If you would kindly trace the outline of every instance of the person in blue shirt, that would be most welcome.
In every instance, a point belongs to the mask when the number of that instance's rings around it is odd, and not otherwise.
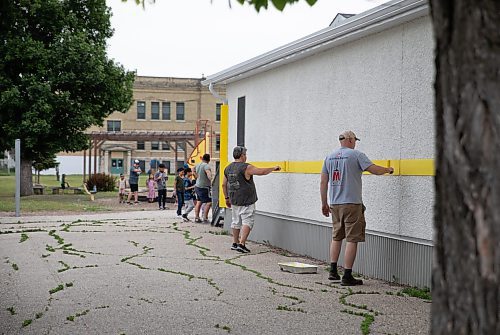
[[[188,217],[189,213],[194,209],[195,205],[194,201],[195,199],[195,195],[194,191],[195,185],[195,180],[192,179],[193,174],[191,168],[187,167],[184,171],[185,173],[183,181],[184,183],[184,208],[182,216],[184,222],[190,221]]]

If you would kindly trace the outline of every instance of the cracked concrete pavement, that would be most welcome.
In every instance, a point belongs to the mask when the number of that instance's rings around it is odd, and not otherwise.
[[[365,285],[347,288],[327,279],[326,265],[318,261],[286,253],[261,244],[249,243],[251,254],[242,254],[230,250],[232,238],[218,228],[203,224],[185,223],[176,218],[174,211],[140,211],[135,212],[61,216],[0,217],[0,334],[266,334],[427,334],[430,321],[430,302],[401,294],[401,287],[364,277]],[[281,271],[277,263],[293,261],[319,264],[318,274],[294,274]]]

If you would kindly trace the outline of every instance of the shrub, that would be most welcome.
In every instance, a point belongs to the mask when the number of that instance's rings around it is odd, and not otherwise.
[[[114,191],[117,179],[113,176],[102,173],[98,173],[93,175],[86,181],[87,187],[91,192],[94,188],[95,185],[98,192],[109,192]]]

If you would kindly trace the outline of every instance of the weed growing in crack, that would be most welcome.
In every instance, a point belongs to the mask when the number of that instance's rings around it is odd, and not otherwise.
[[[49,235],[53,237],[58,243],[58,244],[63,245],[64,243],[64,239],[58,235],[56,234],[56,230],[50,230],[49,233]]]
[[[283,311],[296,312],[307,313],[306,311],[300,308],[292,308],[288,306],[284,305],[278,305],[277,310]]]
[[[42,317],[43,316],[43,312],[38,312],[40,313],[36,313],[35,318],[38,319]]]
[[[419,298],[425,300],[432,300],[430,289],[426,287],[422,288],[414,287],[407,287],[403,289],[400,292],[409,296]]]
[[[221,326],[220,324],[216,324],[214,327],[218,329],[221,329],[227,331],[229,334],[231,331],[231,327],[226,325]]]
[[[83,316],[87,314],[90,310],[88,309],[82,312],[74,314],[76,315],[71,315],[66,318],[66,320],[73,322],[74,322],[75,318]]]
[[[341,310],[341,312],[353,315],[361,316],[364,317],[363,321],[361,322],[361,326],[360,326],[362,334],[364,335],[368,335],[370,332],[370,327],[372,323],[373,323],[375,319],[374,316],[368,313],[356,312],[351,310],[343,309],[345,310]]]
[[[60,273],[66,271],[70,269],[70,266],[69,265],[62,261],[58,261],[63,267],[62,269],[58,269],[57,272]]]
[[[6,310],[10,312],[11,315],[15,315],[16,313],[14,307],[10,307],[6,309]]]
[[[95,309],[103,309],[110,308],[110,306],[108,305],[105,305],[101,306],[95,307]]]
[[[68,288],[73,286],[74,285],[71,281],[70,283],[66,283],[65,286]]]
[[[20,270],[19,269],[18,265],[15,263],[13,263],[11,264],[13,269],[16,271]]]
[[[28,326],[32,323],[32,319],[26,319],[25,321],[24,319],[22,326],[23,328]]]
[[[239,267],[243,270],[246,271],[253,273],[259,278],[266,280],[270,283],[280,286],[284,287],[288,287],[307,291],[314,292],[314,289],[296,286],[288,284],[281,283],[276,281],[270,277],[265,276],[261,273],[255,270],[246,267],[246,266],[239,264],[233,262],[233,260],[243,256],[239,256],[232,259],[228,259],[224,261],[227,265],[228,264]]]
[[[58,285],[58,286],[50,290],[49,289],[49,294],[53,294],[59,291],[64,290],[64,286],[61,284]]]
[[[215,235],[221,236],[225,236],[229,235],[229,232],[225,230],[220,230],[222,231],[208,231],[208,233]]]
[[[21,237],[19,243],[26,242],[24,241],[28,240],[29,236],[27,234],[23,233],[21,233]]]
[[[46,250],[50,252],[54,252],[56,251],[52,246],[47,244],[46,246]]]

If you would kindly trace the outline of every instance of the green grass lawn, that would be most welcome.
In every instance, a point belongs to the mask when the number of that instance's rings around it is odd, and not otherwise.
[[[91,201],[89,195],[76,195],[69,192],[66,194],[55,195],[51,194],[36,195],[21,197],[21,211],[31,212],[48,211],[70,211],[87,212],[106,211],[110,208]],[[15,211],[15,175],[0,175],[0,212],[11,212]],[[50,193],[50,186],[60,186],[60,181],[57,181],[55,175],[40,175],[40,183],[48,188],[45,193]],[[72,187],[79,187],[83,185],[83,175],[66,175],[65,181]],[[104,198],[113,198],[117,196],[117,192],[98,192],[95,196],[96,200]],[[140,187],[144,186],[146,182],[146,176],[140,176]],[[172,186],[176,176],[169,176],[168,186]],[[32,181],[36,182],[36,177],[34,176]]]

